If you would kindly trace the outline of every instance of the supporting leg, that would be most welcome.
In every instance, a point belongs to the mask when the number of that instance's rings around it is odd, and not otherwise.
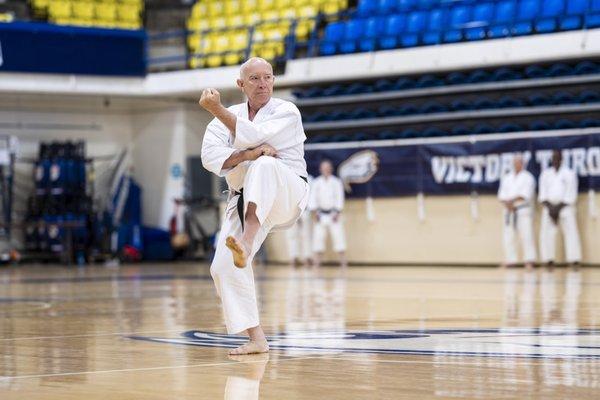
[[[243,345],[230,351],[229,354],[232,355],[241,355],[252,354],[265,353],[269,351],[269,348],[267,340],[263,330],[260,325],[255,327],[250,328],[246,331],[249,337],[249,341]]]

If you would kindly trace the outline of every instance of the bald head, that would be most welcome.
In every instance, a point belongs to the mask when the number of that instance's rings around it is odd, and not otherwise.
[[[513,159],[514,167],[516,173],[518,173],[523,170],[524,164],[523,156],[520,154],[516,154]]]
[[[269,70],[272,75],[273,71],[271,64],[263,58],[257,57],[253,57],[244,62],[240,67],[240,79],[245,79],[249,75],[249,71],[254,70],[256,66],[261,69],[265,68]]]
[[[272,95],[273,91],[274,80],[273,69],[270,63],[263,59],[258,57],[252,57],[241,65],[240,70],[240,76],[237,80],[237,84],[241,91],[247,96],[250,108],[256,112],[269,101]]]

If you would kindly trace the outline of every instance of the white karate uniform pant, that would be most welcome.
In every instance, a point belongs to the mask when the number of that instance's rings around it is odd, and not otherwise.
[[[333,248],[335,252],[342,252],[346,250],[346,243],[343,223],[341,214],[335,222],[333,219],[333,213],[324,214],[320,212],[319,217],[319,221],[314,223],[313,236],[313,251],[317,253],[323,253],[325,249],[327,230],[330,233],[333,244]]]
[[[286,236],[290,260],[301,259],[306,260],[312,258],[311,227],[311,221],[309,212],[305,212],[291,228],[286,231]]]
[[[517,246],[516,242],[518,238],[522,248],[523,262],[535,262],[536,258],[536,253],[533,229],[533,219],[531,207],[527,207],[516,210],[516,225],[515,222],[515,214],[510,213],[504,208],[503,215],[503,241],[505,257],[505,263],[509,265],[516,264],[518,260]]]
[[[559,219],[559,224],[561,228],[563,236],[566,256],[567,263],[581,262],[581,248],[579,234],[577,227],[576,214],[576,208],[573,206],[566,206],[560,210]],[[556,260],[556,235],[558,227],[554,223],[550,217],[547,208],[543,207],[541,220],[540,235],[540,245],[541,261],[545,263]]]
[[[272,157],[262,156],[250,164],[244,180],[244,211],[250,201],[256,204],[256,213],[261,226],[256,235],[246,267],[241,269],[234,266],[231,251],[225,246],[225,241],[228,236],[233,236],[239,239],[242,234],[242,227],[237,208],[238,196],[233,196],[228,203],[216,247],[215,255],[210,269],[218,294],[221,299],[225,323],[229,334],[238,333],[259,325],[259,317],[252,265],[252,259],[264,241],[268,233],[274,228],[286,228],[294,223],[306,206],[308,194],[308,184],[279,160]]]

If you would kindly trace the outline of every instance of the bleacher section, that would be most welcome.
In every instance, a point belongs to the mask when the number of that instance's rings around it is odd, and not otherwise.
[[[329,55],[392,49],[499,38],[600,27],[600,0],[361,0],[349,20],[333,22],[326,26],[324,34],[318,44],[318,55]]]
[[[107,28],[132,29],[141,29],[143,25],[144,0],[98,0],[94,1],[78,0],[31,0],[31,4],[32,14],[39,19],[47,19],[48,22],[62,25],[83,26]]]
[[[561,129],[600,127],[600,63],[592,60],[571,63],[563,62],[546,65],[530,65],[519,68],[503,67],[490,70],[483,69],[417,76],[404,76],[359,82],[349,82],[307,87],[294,91],[305,122],[304,126],[310,143],[415,138]]]
[[[286,49],[286,37],[292,37],[294,45],[307,43],[315,31],[319,18],[326,20],[335,19],[341,11],[347,8],[347,0],[229,0],[225,1],[211,0],[200,0],[193,6],[187,25],[189,32],[187,41],[190,58],[189,64],[191,68],[210,67],[239,64],[250,55],[256,55],[272,61],[284,56]]]

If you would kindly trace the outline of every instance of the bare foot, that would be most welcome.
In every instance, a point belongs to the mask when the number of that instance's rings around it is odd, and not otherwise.
[[[234,264],[237,268],[242,268],[246,267],[247,262],[248,254],[243,244],[232,236],[228,236],[226,239],[226,245],[231,251],[233,256]]]
[[[263,341],[259,342],[249,341],[249,342],[241,346],[230,351],[228,355],[240,355],[255,354],[266,353],[269,351],[269,347],[267,341]]]

